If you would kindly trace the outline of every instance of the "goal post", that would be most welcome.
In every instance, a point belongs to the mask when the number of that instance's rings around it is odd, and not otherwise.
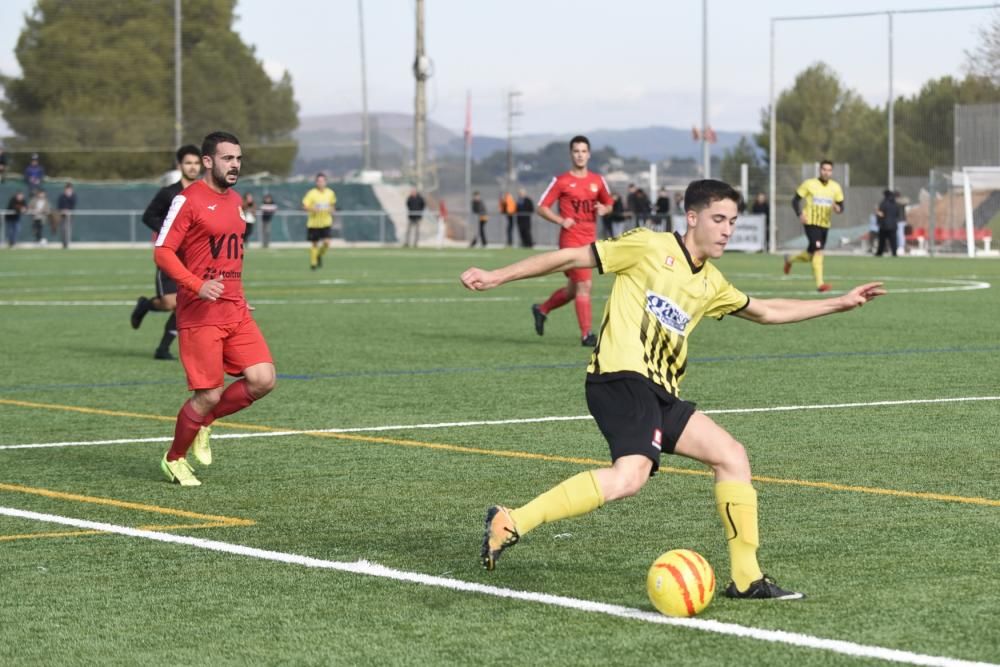
[[[992,231],[990,224],[1000,213],[1000,166],[992,167],[963,167],[961,174],[961,180],[963,191],[963,203],[965,223],[966,249],[968,257],[975,257],[977,253],[976,240],[983,242],[983,254],[991,254]],[[981,197],[973,197],[975,193],[986,194],[985,198]]]

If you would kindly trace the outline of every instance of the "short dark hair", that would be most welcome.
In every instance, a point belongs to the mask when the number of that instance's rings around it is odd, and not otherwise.
[[[700,211],[709,206],[714,202],[728,199],[733,201],[739,207],[742,203],[742,198],[739,192],[729,184],[722,181],[711,179],[704,179],[691,182],[684,193],[684,203],[685,211]]]
[[[589,140],[586,136],[582,135],[576,135],[570,140],[569,145],[570,150],[572,150],[573,146],[578,143],[584,143],[590,150],[590,144]]]
[[[176,152],[176,163],[180,164],[187,155],[193,155],[196,157],[200,158],[202,154],[197,146],[193,144],[188,144],[180,147]]]
[[[830,165],[831,169],[834,165],[834,164],[831,160],[827,159],[823,159],[820,163],[820,166],[826,165]]]
[[[214,156],[218,143],[231,143],[236,145],[240,144],[239,139],[233,134],[221,131],[215,131],[206,136],[203,141],[201,148],[201,156]]]
[[[319,172],[315,175],[314,180],[319,178],[321,177],[325,179],[328,177],[326,175],[323,171]]]

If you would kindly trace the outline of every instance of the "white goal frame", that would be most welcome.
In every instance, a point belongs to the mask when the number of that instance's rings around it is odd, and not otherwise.
[[[967,257],[975,257],[977,253],[974,235],[974,223],[972,193],[973,187],[1000,190],[1000,166],[992,167],[963,167],[961,173],[961,180],[963,187],[967,249]],[[983,254],[991,254],[989,239],[984,244]],[[953,178],[953,183],[960,179]]]

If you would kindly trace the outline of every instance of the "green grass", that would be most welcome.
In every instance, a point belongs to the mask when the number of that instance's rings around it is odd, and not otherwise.
[[[165,483],[157,466],[164,442],[0,450],[0,506],[133,527],[190,525],[194,519],[127,507],[123,503],[250,520],[254,525],[171,530],[179,534],[334,561],[366,560],[400,570],[651,610],[645,591],[645,570],[660,553],[676,546],[696,549],[712,562],[723,585],[728,579],[728,557],[707,476],[670,473],[655,476],[638,497],[532,532],[488,574],[477,564],[483,510],[491,503],[520,504],[588,466],[558,457],[606,461],[607,446],[590,420],[416,429],[404,425],[586,415],[582,378],[589,351],[580,347],[572,308],[554,312],[542,339],[533,334],[528,306],[562,283],[557,277],[517,283],[480,296],[462,290],[456,277],[472,263],[493,267],[525,255],[522,251],[333,250],[322,272],[308,272],[305,250],[253,250],[245,263],[246,289],[275,358],[280,380],[274,393],[229,421],[279,430],[401,426],[342,437],[309,435],[214,440],[215,465],[198,471],[203,487],[187,490]],[[997,400],[875,406],[871,402],[997,396],[1000,262],[979,260],[828,257],[828,277],[838,289],[878,277],[893,294],[852,313],[784,327],[762,327],[734,318],[702,323],[691,341],[688,376],[681,390],[747,446],[758,480],[764,570],[810,597],[802,603],[751,603],[717,598],[700,618],[964,660],[1000,662],[998,571],[1000,488]],[[22,537],[73,530],[65,526],[0,516],[0,664],[538,664],[831,665],[886,664],[830,652],[329,570],[320,570],[116,535]],[[165,318],[152,312],[137,333],[127,325],[132,301],[150,293],[153,271],[148,251],[22,250],[0,254],[0,445],[170,437],[176,413],[188,394],[180,364],[151,360]],[[779,259],[733,254],[718,263],[732,281],[750,294],[814,298],[811,278],[802,271],[782,279]],[[18,491],[13,485],[119,501],[117,506]],[[850,403],[856,407],[734,413],[730,409]],[[612,279],[596,278],[597,317]],[[16,301],[85,302],[81,305],[11,305]],[[664,465],[698,471],[692,462],[667,458]],[[252,432],[218,424],[216,435]],[[978,282],[988,289],[939,291]]]

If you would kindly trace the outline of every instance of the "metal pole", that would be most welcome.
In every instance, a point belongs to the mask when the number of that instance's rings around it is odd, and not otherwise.
[[[183,135],[182,77],[181,25],[182,21],[181,0],[175,0],[174,7],[175,28],[174,32],[175,90],[175,121],[174,146],[181,146]]]
[[[703,10],[703,30],[702,39],[703,43],[702,64],[702,130],[701,134],[703,165],[703,174],[706,179],[711,177],[711,147],[705,136],[708,125],[708,34],[707,27],[708,19],[707,0],[702,0]]]
[[[466,213],[465,217],[470,220],[471,224],[475,222],[472,218],[471,209],[472,194],[471,177],[472,144],[471,115],[471,91],[467,91],[465,139],[465,194],[464,209]]]
[[[416,0],[416,56],[413,68],[416,81],[414,128],[415,186],[419,192],[423,192],[424,184],[424,171],[426,156],[426,80],[429,76],[429,64],[425,55],[424,38],[424,0]]]
[[[362,134],[363,156],[363,168],[367,171],[372,169],[370,143],[370,130],[367,97],[366,68],[366,64],[363,11],[363,0],[358,0],[359,35],[360,47],[361,80],[362,94]]]
[[[887,108],[888,110],[888,177],[887,181],[889,190],[895,190],[894,183],[894,77],[893,44],[893,13],[888,11],[888,64],[889,74],[888,76],[889,88],[888,92],[889,96]]]
[[[772,18],[770,29],[770,81],[769,104],[769,225],[769,237],[768,242],[769,252],[773,253],[777,251],[777,239],[776,228],[777,224],[776,213],[776,137],[775,78],[775,20]]]

